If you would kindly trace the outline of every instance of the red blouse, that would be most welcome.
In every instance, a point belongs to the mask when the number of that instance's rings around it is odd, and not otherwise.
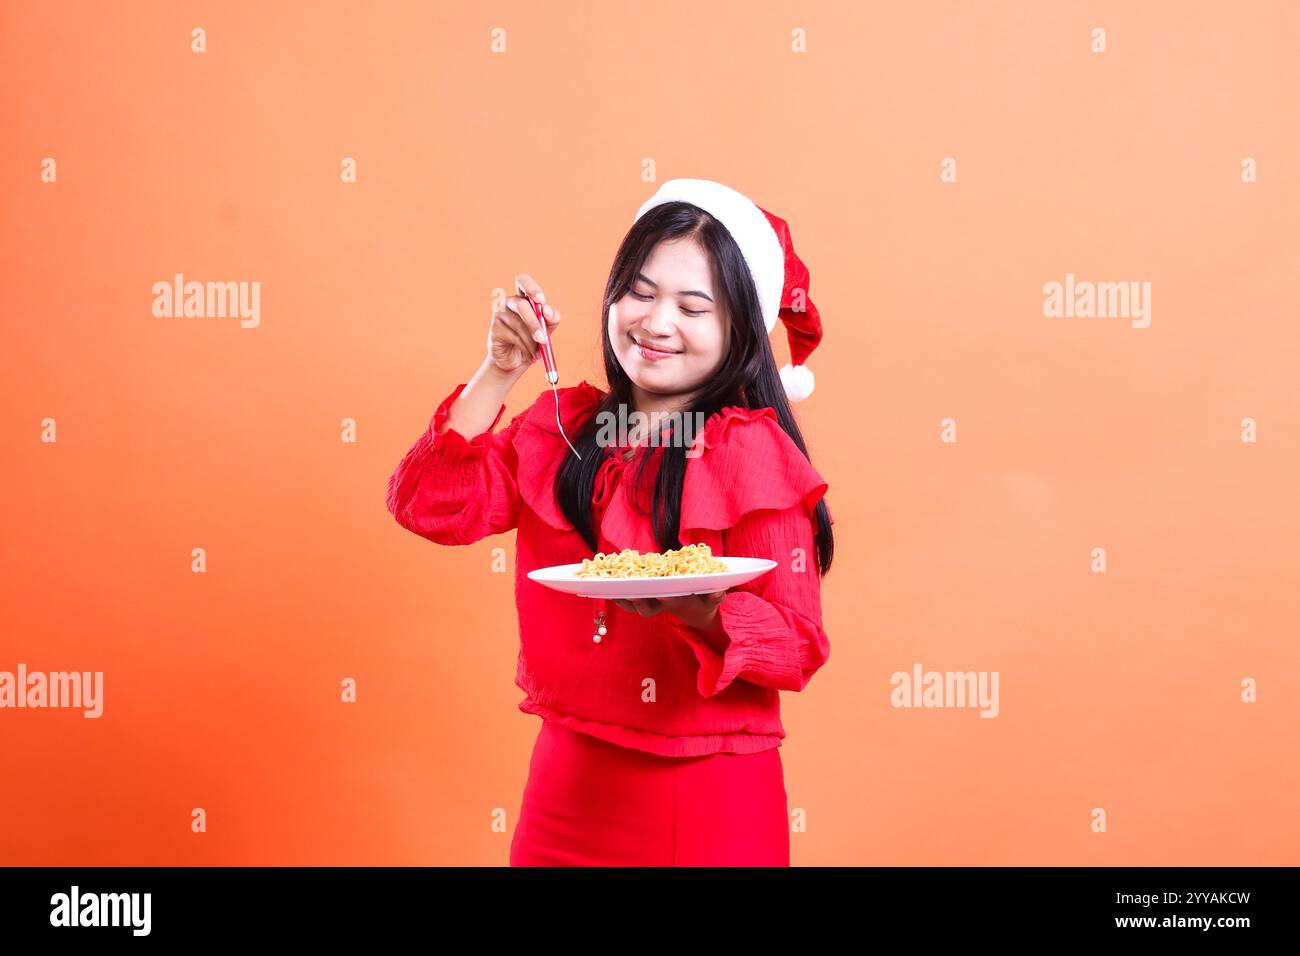
[[[617,744],[667,756],[694,756],[719,752],[752,753],[779,746],[785,733],[780,720],[779,690],[800,691],[829,657],[829,642],[822,628],[813,509],[829,487],[780,426],[773,409],[724,408],[704,422],[698,456],[687,458],[680,523],[681,544],[707,543],[715,555],[772,558],[778,567],[749,583],[730,589],[718,607],[727,642],[721,654],[698,632],[666,612],[646,618],[605,601],[562,594],[529,580],[528,571],[593,558],[586,542],[562,513],[553,491],[555,476],[569,450],[556,422],[555,395],[548,389],[498,433],[504,405],[487,431],[468,439],[444,424],[462,383],[443,402],[388,481],[387,506],[401,526],[440,545],[467,545],[516,528],[516,596],[521,642],[515,683],[527,694],[518,709]],[[649,514],[658,460],[647,463],[639,494],[633,479],[643,455],[661,456],[662,447],[643,447],[626,463],[619,448],[605,448],[592,499],[600,551],[658,551]],[[565,433],[572,438],[606,394],[585,382],[557,390]],[[608,631],[599,643],[592,640],[601,611]]]

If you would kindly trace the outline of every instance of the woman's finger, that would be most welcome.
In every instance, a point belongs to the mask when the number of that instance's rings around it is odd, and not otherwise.
[[[659,613],[662,609],[661,602],[657,599],[643,599],[635,602],[638,613],[644,617],[650,617]]]
[[[539,329],[536,316],[530,302],[525,298],[517,296],[510,296],[505,299],[506,307],[514,318],[509,321],[524,343],[530,356],[536,356],[539,345],[534,335]]]
[[[493,318],[494,322],[493,335],[495,339],[518,349],[527,360],[531,355],[535,359],[535,354],[532,350],[536,345],[526,338],[518,326],[518,316],[507,308],[494,313]]]
[[[690,610],[702,607],[707,608],[720,603],[725,597],[725,592],[711,592],[707,593],[696,594],[673,598],[667,598],[661,599],[665,609],[674,612],[680,609]]]
[[[656,599],[614,599],[612,603],[626,611],[634,611],[642,616],[648,617],[662,612],[675,613],[681,610],[689,611],[698,609],[702,606],[706,608],[718,605],[725,599],[727,591],[719,591],[685,596]]]
[[[528,297],[540,303],[546,301],[542,290],[534,278],[526,273],[519,273],[516,277],[516,288],[519,295]]]
[[[561,317],[559,311],[545,301],[544,293],[534,279],[526,273],[519,273],[516,278],[516,287],[519,294],[530,298],[542,306],[543,317],[546,321],[548,334],[559,324]]]

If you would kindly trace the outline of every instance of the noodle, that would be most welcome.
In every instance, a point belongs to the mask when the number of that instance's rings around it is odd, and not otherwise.
[[[706,544],[686,545],[678,550],[669,550],[663,553],[649,552],[642,554],[632,549],[625,549],[618,553],[598,552],[594,558],[583,559],[580,567],[574,574],[582,578],[606,578],[659,577],[722,572],[727,570],[726,563],[712,556],[710,547]]]

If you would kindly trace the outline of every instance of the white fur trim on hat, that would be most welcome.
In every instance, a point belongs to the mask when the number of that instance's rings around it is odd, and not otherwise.
[[[668,202],[683,201],[703,208],[721,222],[736,241],[754,278],[767,331],[771,333],[778,319],[785,277],[784,250],[771,224],[761,209],[751,200],[732,188],[710,180],[679,178],[665,181],[651,198],[644,203],[637,212],[634,222],[652,207]]]
[[[813,392],[815,385],[815,379],[811,370],[805,365],[794,366],[787,364],[779,368],[779,374],[787,398],[792,402],[798,402],[804,400]]]

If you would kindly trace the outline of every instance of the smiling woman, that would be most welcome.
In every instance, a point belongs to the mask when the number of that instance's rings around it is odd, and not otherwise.
[[[719,305],[714,296],[715,279],[711,256],[692,234],[657,244],[643,265],[635,271],[624,295],[609,306],[609,336],[618,360],[631,381],[635,409],[644,414],[679,410],[721,364],[730,343],[730,318],[725,307]]]
[[[806,462],[809,454],[789,404],[811,390],[811,374],[802,363],[821,339],[820,317],[808,293],[809,272],[793,251],[788,224],[729,187],[711,181],[685,179],[667,181],[642,207],[617,251],[605,286],[602,349],[609,394],[596,408],[597,424],[575,438],[575,447],[584,460],[564,461],[558,471],[555,493],[566,519],[577,528],[594,551],[598,549],[590,500],[601,474],[607,437],[597,429],[603,417],[630,410],[647,415],[676,413],[705,421],[728,410],[767,410]],[[678,548],[685,465],[699,454],[694,441],[666,440],[653,433],[649,444],[669,447],[670,454],[639,462],[637,482],[643,469],[655,470],[653,520],[658,551]],[[818,570],[825,575],[833,559],[833,533],[826,503],[818,502],[813,510]],[[779,319],[785,323],[793,363],[778,370],[769,338]]]
[[[801,691],[829,658],[819,590],[833,553],[826,482],[811,464],[767,337],[782,310],[796,362],[805,357],[820,334],[811,301],[785,302],[783,282],[806,286],[807,274],[789,246],[785,224],[721,183],[675,179],[644,204],[613,259],[599,326],[608,392],[587,383],[547,391],[498,433],[507,390],[487,376],[449,394],[390,479],[388,507],[403,526],[435,542],[459,546],[517,528],[514,593],[521,635],[515,682],[526,695],[518,709],[543,718],[509,857],[515,865],[789,865],[790,838],[781,759],[780,691]],[[727,570],[665,576],[573,577],[584,558],[597,553],[597,565],[676,553],[724,561]],[[514,330],[503,364],[512,376],[532,358],[531,321],[502,314],[503,336]],[[650,432],[630,448],[608,441],[609,418],[630,413],[650,418]],[[701,423],[687,442],[681,422]],[[730,229],[748,230],[743,251]],[[447,425],[452,414],[468,431]]]

